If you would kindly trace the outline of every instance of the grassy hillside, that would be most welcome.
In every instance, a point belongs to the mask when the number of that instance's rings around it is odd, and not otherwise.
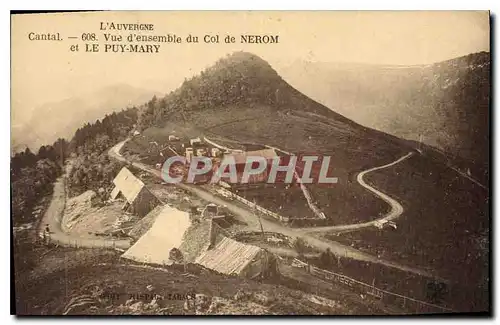
[[[390,169],[377,171],[366,176],[367,181],[400,201],[405,210],[401,218],[397,220],[398,230],[381,231],[373,227],[362,231],[337,235],[329,234],[327,238],[349,244],[382,258],[429,269],[452,282],[454,286],[459,286],[463,295],[454,297],[463,310],[484,310],[488,304],[489,264],[490,225],[489,204],[486,191],[453,171],[435,164],[430,164],[428,160],[421,156],[416,156]]]
[[[362,299],[356,294],[340,289],[336,291],[310,287],[300,291],[294,288],[301,285],[285,280],[275,280],[276,284],[266,283],[218,274],[194,265],[188,265],[188,274],[181,267],[158,268],[125,263],[116,253],[110,251],[80,250],[55,248],[45,253],[33,271],[25,275],[31,282],[16,282],[16,313],[22,315],[59,315],[66,312],[70,315],[213,315],[221,314],[270,315],[307,314],[311,315],[326,314],[383,314],[385,310],[383,305],[371,299]],[[196,306],[186,304],[186,299],[197,294]],[[284,286],[283,281],[292,287]]]
[[[490,53],[482,52],[434,64],[418,66],[385,66],[358,64],[340,64],[304,62],[299,61],[280,71],[283,77],[303,93],[324,104],[333,110],[363,125],[373,128],[410,140],[419,140],[421,135],[423,142],[446,152],[450,159],[460,158],[468,161],[468,166],[475,177],[486,183],[488,178],[489,138]]]

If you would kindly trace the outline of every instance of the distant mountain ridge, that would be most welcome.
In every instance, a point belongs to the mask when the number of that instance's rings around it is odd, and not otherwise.
[[[433,64],[410,66],[399,66],[352,64],[315,63],[298,61],[279,71],[285,80],[305,94],[327,106],[333,110],[363,125],[409,140],[420,140],[445,152],[452,157],[464,159],[475,165],[482,178],[487,178],[489,151],[489,100],[490,78],[490,53],[481,52]]]
[[[30,116],[17,117],[12,126],[11,151],[15,152],[23,150],[28,146],[32,151],[36,151],[41,145],[50,144],[59,138],[71,139],[77,129],[87,122],[94,122],[98,119],[102,118],[107,114],[133,106],[140,105],[147,101],[159,93],[133,87],[126,84],[116,84],[85,95],[70,98],[57,102],[44,104],[34,109],[30,112]]]

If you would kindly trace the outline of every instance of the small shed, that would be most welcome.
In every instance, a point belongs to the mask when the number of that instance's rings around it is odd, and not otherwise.
[[[259,247],[239,242],[224,236],[217,245],[212,249],[207,250],[196,259],[196,263],[220,273],[244,277],[248,278],[265,277],[271,276],[277,272],[277,264],[274,256],[267,251]]]
[[[206,156],[207,154],[207,150],[204,148],[200,148],[196,150],[196,156]]]
[[[274,159],[279,157],[274,149],[265,149],[261,150],[251,151],[239,153],[232,153],[224,155],[224,158],[229,157],[234,159],[235,168],[237,173],[237,183],[241,183],[241,180],[247,163],[250,157],[255,158],[261,158],[265,160],[267,164],[267,166],[265,170],[258,174],[251,174],[248,180],[248,183],[262,183],[267,182],[269,173]],[[229,183],[232,183],[230,177],[223,177],[222,180]]]
[[[374,222],[374,226],[380,229],[384,229],[388,228],[397,229],[397,226],[395,222],[383,219],[381,220],[377,220]]]
[[[122,256],[124,258],[133,260],[137,262],[144,263],[161,264],[170,265],[172,261],[169,260],[169,254],[172,249],[180,247],[185,233],[191,225],[189,214],[172,207],[165,205],[155,218],[151,228],[138,239]]]
[[[203,216],[201,217],[213,217],[217,215],[218,215],[218,207],[216,204],[210,203],[205,206],[205,207],[202,211],[201,215]]]
[[[201,144],[202,142],[202,140],[198,137],[196,138],[194,138],[190,139],[190,145],[193,146],[197,144]]]
[[[211,148],[211,156],[214,157],[220,157],[222,154],[221,150],[218,148]]]
[[[123,209],[142,218],[162,202],[152,193],[147,188],[144,183],[125,167],[123,167],[113,181],[115,186],[111,193],[111,199],[114,200],[122,197],[126,200]]]

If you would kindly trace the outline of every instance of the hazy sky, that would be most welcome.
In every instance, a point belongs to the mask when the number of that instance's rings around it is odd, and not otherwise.
[[[296,60],[304,60],[330,62],[351,62],[408,65],[432,63],[480,51],[489,51],[489,12],[357,12],[291,12],[131,12],[18,15],[12,17],[12,88],[13,116],[19,115],[42,104],[97,90],[106,86],[118,83],[126,83],[136,87],[165,92],[180,84],[184,78],[196,73],[208,66],[227,53],[240,50],[252,52],[264,58],[277,70]],[[184,38],[189,34],[197,35],[201,38],[199,44],[174,44],[162,43],[160,53],[152,54],[129,53],[84,53],[82,41],[68,39],[69,35],[80,37],[83,32],[96,33],[102,50],[105,42],[102,33],[99,29],[100,22],[133,23],[143,23],[154,24],[154,32],[141,32],[145,35],[156,35],[175,34]],[[239,44],[239,34],[262,34],[279,35],[280,44]],[[225,36],[229,34],[236,36],[237,44],[204,44],[202,38],[207,34]],[[41,33],[60,33],[64,40],[59,42],[31,41],[27,37],[30,32]],[[69,52],[69,46],[78,43],[81,52]],[[110,32],[126,37],[130,32]]]

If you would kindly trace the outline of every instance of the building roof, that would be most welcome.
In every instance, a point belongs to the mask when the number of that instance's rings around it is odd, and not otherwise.
[[[129,203],[132,203],[145,185],[144,183],[125,167],[123,167],[113,181],[116,187],[123,195]],[[115,190],[112,191],[115,192]]]
[[[132,227],[128,233],[129,236],[133,238],[137,239],[143,236],[153,225],[155,221],[158,216],[162,211],[164,207],[159,205],[149,212],[146,216],[141,219]]]
[[[222,229],[211,219],[200,220],[199,222],[193,222],[188,213],[166,205],[159,211],[155,210],[154,216],[150,213],[154,222],[149,230],[144,233],[144,229],[141,229],[142,235],[121,257],[143,263],[150,263],[168,265],[172,264],[169,255],[171,248],[178,248],[182,253],[185,262],[193,262],[221,273],[228,274],[240,274],[248,264],[252,262],[262,249],[256,246],[241,243],[227,237]]]
[[[261,150],[251,151],[240,153],[236,153],[225,155],[226,156],[233,156],[236,164],[243,164],[247,162],[247,157],[262,157],[269,160],[270,159],[274,159],[272,158],[278,157],[274,149],[263,149]]]
[[[192,225],[188,213],[179,210],[165,205],[151,227],[139,240],[122,255],[122,257],[143,263],[165,264],[167,265],[171,264],[169,257],[170,250],[181,246],[185,232]]]
[[[179,247],[186,261],[192,263],[199,256],[201,252],[205,251],[209,247],[210,243],[210,233],[212,224],[212,220],[201,220],[198,222],[193,222],[189,228],[184,232],[181,245]]]
[[[239,275],[245,268],[248,264],[252,262],[262,249],[259,247],[242,243],[226,237],[223,237],[221,241],[217,244],[215,248],[206,251],[197,258],[195,262],[205,267],[221,273],[230,275],[235,274]]]

